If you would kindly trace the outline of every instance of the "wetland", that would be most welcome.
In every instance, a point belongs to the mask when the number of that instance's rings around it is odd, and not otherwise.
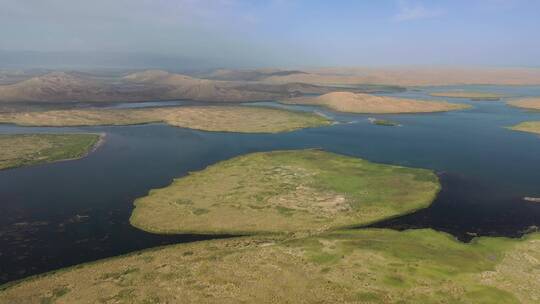
[[[0,151],[0,170],[51,162],[77,159],[83,157],[97,148],[104,139],[104,135],[94,134],[10,134],[8,135],[0,135],[0,145],[2,148]]]
[[[99,149],[80,160],[35,165],[0,172],[1,215],[2,281],[6,282],[51,270],[121,254],[131,255],[83,265],[5,287],[1,297],[12,300],[14,294],[24,294],[30,302],[49,301],[95,300],[128,302],[141,292],[157,301],[172,301],[178,296],[189,296],[202,302],[227,294],[239,298],[248,297],[241,292],[263,271],[272,279],[271,265],[288,268],[284,282],[296,286],[281,293],[282,299],[296,299],[304,288],[316,288],[322,298],[342,297],[349,301],[379,301],[394,302],[402,298],[421,298],[432,302],[442,297],[465,301],[533,302],[539,296],[534,293],[536,272],[526,272],[527,265],[517,261],[538,259],[537,234],[531,234],[540,224],[540,205],[523,201],[523,197],[540,197],[539,179],[540,141],[535,135],[507,130],[507,126],[538,119],[537,113],[506,106],[503,102],[474,101],[467,110],[438,113],[368,115],[335,112],[315,106],[282,104],[266,102],[249,105],[318,113],[335,122],[282,133],[257,134],[203,131],[171,126],[161,122],[127,126],[34,127],[5,124],[0,126],[1,134],[78,133],[107,133],[107,140]],[[162,235],[148,233],[132,227],[129,222],[134,200],[138,203],[181,181],[187,181],[234,160],[264,155],[259,152],[298,150],[308,153],[338,154],[349,161],[374,165],[419,168],[420,172],[435,172],[442,187],[434,201],[423,199],[421,204],[379,217],[388,219],[372,224],[372,220],[349,222],[332,227],[326,232],[301,231],[288,227],[285,234],[253,236],[179,245],[132,253],[140,249],[219,237],[180,227],[172,227],[176,234]],[[169,294],[141,285],[141,278],[170,282],[188,294]],[[540,96],[539,87],[492,87],[509,95]],[[428,99],[431,92],[442,88],[424,88],[389,95],[402,98]],[[241,283],[231,274],[229,265],[238,265],[236,261],[250,261],[238,269],[238,273],[251,273],[254,277]],[[326,178],[326,184],[336,179],[330,194],[348,193],[348,184],[337,178]],[[199,218],[211,215],[209,207],[192,205],[186,214]],[[400,128],[382,128],[369,121],[373,118],[399,123]],[[280,287],[253,291],[264,302]],[[249,170],[238,170],[236,178],[252,184],[259,181],[248,176]],[[263,194],[263,200],[272,200],[273,190],[263,187],[254,194]],[[284,208],[271,208],[286,219],[296,216]],[[339,231],[332,229],[353,225],[373,227]],[[416,286],[431,285],[436,289],[404,288],[413,281]],[[105,291],[101,295],[86,285],[92,282]],[[361,258],[371,258],[369,265],[354,265]],[[228,229],[221,237],[248,231]],[[521,240],[491,238],[496,236],[519,237],[528,234]],[[314,277],[297,287],[297,277]],[[368,287],[359,291],[351,278]],[[271,262],[268,269],[259,269],[262,261]],[[326,162],[310,164],[321,171]],[[516,283],[524,286],[521,292],[511,289]],[[166,263],[175,257],[187,263]],[[453,253],[439,260],[440,252]],[[225,178],[215,181],[227,187]],[[72,284],[74,277],[87,279]],[[278,164],[267,167],[283,170]],[[369,267],[384,269],[374,273]],[[417,254],[412,248],[425,248]],[[474,261],[469,267],[462,261]],[[294,191],[285,195],[299,195]]]

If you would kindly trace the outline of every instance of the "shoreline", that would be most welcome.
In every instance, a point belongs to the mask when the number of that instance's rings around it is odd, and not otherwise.
[[[214,234],[198,234],[204,236],[210,236],[210,239],[174,243],[149,247],[128,252],[88,261],[35,274],[11,281],[0,284],[0,291],[21,284],[52,275],[75,269],[82,268],[98,263],[107,261],[112,259],[133,256],[146,252],[150,252],[164,248],[175,246],[191,244],[203,242],[219,240],[225,238],[231,238],[238,239],[254,237],[270,237],[297,238],[297,236],[285,233],[283,234],[270,234],[248,235]],[[518,237],[504,236],[475,236],[468,242],[464,242],[459,239],[449,232],[438,230],[431,228],[424,228],[420,229],[412,228],[401,230],[390,228],[371,227],[369,226],[389,219],[388,217],[377,221],[360,226],[352,227],[343,227],[327,230],[328,233],[339,231],[357,230],[388,230],[406,233],[410,231],[421,230],[428,230],[437,232],[445,235],[454,242],[462,244],[473,244],[482,239],[501,239],[520,240],[529,238],[536,233],[531,231]],[[411,214],[430,206],[433,201],[428,205],[406,213]],[[178,233],[160,233],[157,235],[178,235]],[[308,233],[307,236],[317,235],[317,233]],[[306,235],[299,234],[298,238],[302,238]],[[441,189],[435,195],[437,198],[443,185],[441,185]],[[440,173],[436,172],[437,177],[440,178]],[[100,147],[96,143],[96,148]],[[401,215],[395,217],[403,216]]]
[[[60,135],[71,134],[80,134],[95,135],[99,136],[97,141],[92,145],[93,146],[80,156],[71,158],[48,161],[40,163],[29,164],[29,165],[22,164],[18,166],[8,167],[0,170],[1,171],[11,170],[16,169],[36,166],[41,165],[45,165],[57,163],[77,160],[84,159],[92,153],[99,149],[106,141],[106,132],[98,133],[79,133],[73,132],[71,133],[37,133],[40,134],[51,134],[55,135],[56,134]],[[35,134],[33,133],[21,133],[17,135],[31,134]]]
[[[161,123],[174,127],[211,132],[221,132],[254,134],[258,133],[273,134],[331,125],[333,121],[317,113],[291,110],[272,107],[252,107],[239,105],[237,106],[185,106],[145,108],[137,109],[112,109],[96,110],[92,109],[47,111],[37,113],[31,112],[21,112],[0,117],[0,123],[24,127],[82,127],[105,126],[120,126],[141,125]],[[71,120],[75,114],[75,121]]]
[[[107,135],[104,131],[100,133],[72,133],[75,134],[94,134],[99,136],[98,140],[96,141],[90,149],[79,157],[72,158],[59,160],[46,163],[47,164],[49,164],[59,162],[70,161],[83,159],[87,157],[94,152],[98,150],[101,146],[105,144]],[[61,134],[63,133],[59,133],[57,134]]]

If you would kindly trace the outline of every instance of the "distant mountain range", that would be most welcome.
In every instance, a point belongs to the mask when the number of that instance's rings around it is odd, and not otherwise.
[[[137,72],[117,72],[112,74],[91,72],[75,72],[36,70],[29,72],[24,70],[16,71],[10,70],[0,71],[0,102],[118,102],[183,99],[196,101],[219,102],[238,102],[271,100],[295,97],[307,94],[322,94],[338,91],[363,93],[392,92],[404,90],[404,86],[486,84],[509,85],[540,85],[540,69],[528,68],[471,69],[463,68],[395,68],[391,69],[347,68],[328,68],[324,69],[296,70],[265,69],[237,70],[220,69],[204,73],[194,73],[190,75],[172,73],[164,70],[148,70]]]
[[[109,77],[78,72],[50,72],[21,80],[26,74],[16,75],[20,81],[0,86],[0,101],[7,102],[105,102],[161,100],[183,99],[196,101],[219,102],[238,102],[272,100],[299,96],[306,93],[321,94],[336,90],[338,87],[298,83],[276,83],[251,80],[255,79],[260,80],[278,75],[286,76],[292,73],[304,73],[302,72],[275,71],[267,73],[259,71],[253,72],[233,71],[227,72],[223,71],[213,74],[206,79],[177,74],[161,70],[148,70],[128,74],[123,76]],[[350,88],[351,91],[360,91],[364,92],[385,89],[381,87],[365,86],[367,87]]]

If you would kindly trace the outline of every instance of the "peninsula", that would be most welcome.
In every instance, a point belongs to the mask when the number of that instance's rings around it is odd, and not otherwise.
[[[274,236],[243,237],[166,246],[81,265],[34,277],[0,287],[0,303],[184,303],[392,303],[457,303],[534,304],[540,299],[540,270],[537,262],[540,258],[540,234],[532,234],[520,239],[480,237],[469,244],[460,243],[447,234],[430,230],[412,230],[401,232],[383,229],[363,229],[338,231],[296,239]]]
[[[509,129],[517,131],[540,134],[540,121],[526,121],[528,122],[523,122],[509,128]]]
[[[128,125],[163,122],[173,126],[209,131],[241,132],[246,133],[273,133],[297,130],[297,129],[327,125],[332,122],[318,114],[288,111],[270,108],[242,106],[197,106],[185,107],[146,108],[138,109],[98,109],[64,110],[26,112],[0,113],[0,123],[9,123],[26,126],[85,126],[108,125]]]
[[[101,136],[96,134],[12,134],[8,135],[0,135],[0,170],[19,167],[65,160],[81,158],[91,151],[99,142]]]

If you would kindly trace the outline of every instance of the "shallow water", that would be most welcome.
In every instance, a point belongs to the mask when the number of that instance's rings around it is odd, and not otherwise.
[[[105,144],[85,159],[0,171],[0,283],[62,267],[159,245],[210,238],[201,236],[157,236],[131,228],[128,221],[134,199],[144,195],[151,189],[168,185],[172,179],[203,168],[218,161],[249,152],[281,149],[318,148],[379,162],[434,169],[439,174],[444,189],[431,207],[412,214],[373,225],[398,229],[427,227],[448,232],[463,240],[467,240],[476,235],[518,236],[540,224],[540,204],[522,201],[523,196],[540,197],[540,136],[512,131],[502,128],[526,120],[540,120],[540,114],[507,107],[502,101],[471,102],[464,99],[454,100],[474,104],[474,109],[446,113],[394,115],[359,115],[335,113],[314,107],[280,106],[290,108],[319,111],[339,121],[336,125],[281,134],[244,134],[203,132],[157,124],[121,127],[57,128],[34,128],[0,125],[0,133],[67,132],[104,132],[108,134]],[[481,87],[474,90],[504,92],[513,96],[540,96],[540,87]],[[430,88],[399,93],[393,95],[429,99],[445,99],[426,96],[429,91],[444,90],[449,88]],[[377,126],[369,123],[369,116],[400,122],[400,127]],[[265,106],[279,106],[274,103],[260,103]]]

